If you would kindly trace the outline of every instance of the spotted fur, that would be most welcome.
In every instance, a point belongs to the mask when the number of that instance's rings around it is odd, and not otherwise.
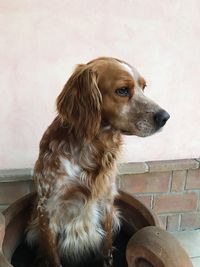
[[[99,253],[103,250],[104,258],[111,259],[112,241],[112,234],[120,227],[119,213],[113,204],[117,191],[115,183],[116,175],[116,165],[122,142],[121,134],[124,133],[141,136],[147,136],[153,133],[158,129],[153,119],[155,114],[161,107],[143,95],[143,91],[145,82],[138,72],[125,62],[112,58],[100,58],[85,64],[79,65],[67,82],[57,99],[57,105],[58,115],[46,131],[41,139],[39,156],[34,169],[34,177],[37,199],[27,231],[27,242],[32,245],[38,244],[41,254],[44,258],[45,266],[58,267],[62,258],[72,262],[77,263],[91,253]],[[121,97],[116,94],[116,88],[127,87],[130,94],[126,97]]]

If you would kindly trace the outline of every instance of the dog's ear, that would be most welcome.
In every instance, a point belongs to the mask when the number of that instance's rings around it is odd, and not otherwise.
[[[67,82],[57,99],[57,106],[58,114],[63,123],[67,125],[73,132],[76,137],[87,141],[91,141],[97,133],[100,127],[101,119],[101,107],[102,97],[99,89],[97,83],[97,75],[86,65],[78,65],[74,72]]]

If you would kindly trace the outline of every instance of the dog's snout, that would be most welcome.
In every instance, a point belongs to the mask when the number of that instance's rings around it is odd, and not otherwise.
[[[165,110],[162,110],[158,111],[155,115],[154,120],[155,118],[155,122],[156,124],[159,128],[164,126],[169,118],[170,118],[170,116]]]

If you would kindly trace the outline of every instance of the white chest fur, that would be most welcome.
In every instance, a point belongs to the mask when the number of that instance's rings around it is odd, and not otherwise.
[[[50,229],[59,236],[58,246],[61,255],[65,257],[69,257],[70,260],[76,261],[84,254],[88,253],[92,250],[94,251],[99,250],[105,235],[103,227],[104,221],[104,212],[108,205],[113,205],[103,199],[84,198],[81,193],[71,197],[72,198],[65,200],[62,195],[73,186],[88,186],[84,183],[87,178],[83,172],[82,168],[66,159],[60,158],[61,168],[67,173],[56,183],[56,193],[51,196],[47,201],[46,208],[48,212],[50,220]],[[119,222],[117,212],[114,212],[113,217],[113,222],[115,230],[119,227]],[[111,187],[111,195],[115,196],[116,190],[114,182]],[[85,176],[85,179],[80,178]]]

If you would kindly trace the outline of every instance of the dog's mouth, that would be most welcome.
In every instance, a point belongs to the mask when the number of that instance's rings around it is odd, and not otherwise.
[[[124,135],[135,135],[129,131],[124,130],[120,130],[121,134]]]
[[[153,135],[157,133],[160,133],[163,129],[163,127],[145,127],[141,129],[140,127],[134,127],[134,129],[133,130],[129,130],[121,129],[120,131],[122,135],[134,135],[140,137],[147,137]]]

